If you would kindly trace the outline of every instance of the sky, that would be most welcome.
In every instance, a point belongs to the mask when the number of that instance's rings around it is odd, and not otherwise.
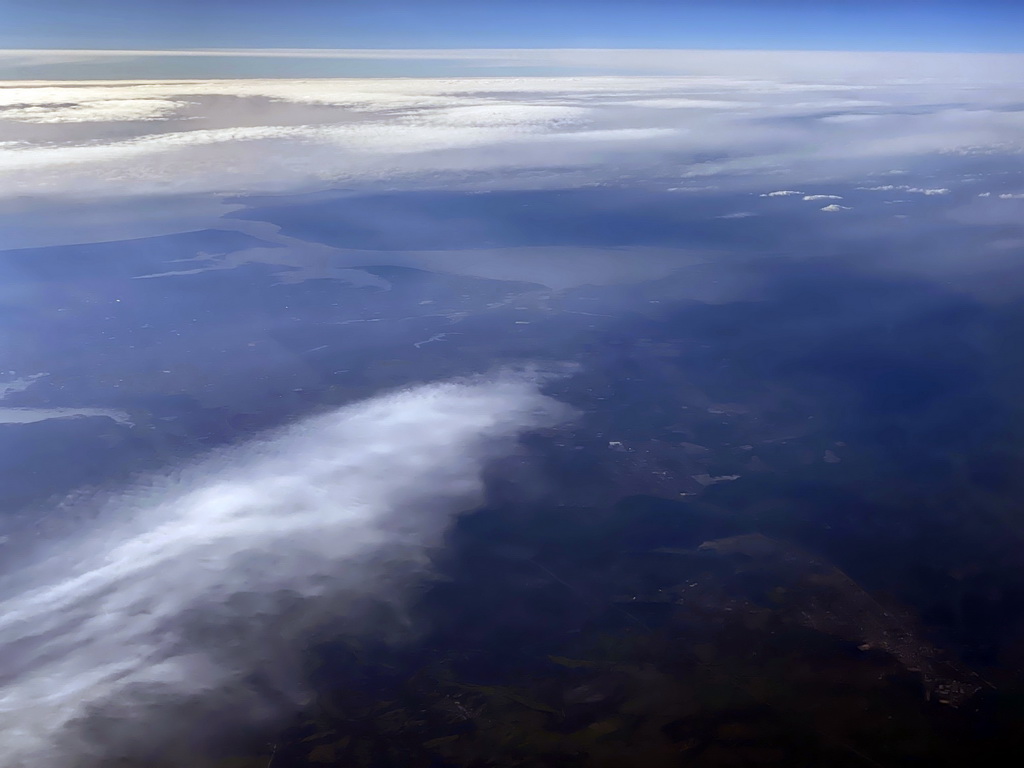
[[[369,48],[578,48],[673,48],[799,50],[1003,52],[1024,52],[1024,4],[997,0],[645,0],[345,0],[91,0],[0,0],[0,49]]]

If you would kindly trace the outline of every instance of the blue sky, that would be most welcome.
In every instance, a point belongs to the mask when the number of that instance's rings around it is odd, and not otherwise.
[[[367,48],[594,47],[1024,52],[1024,3],[1001,0],[691,0],[88,0],[0,0],[0,48],[43,48],[170,49],[224,47]]]

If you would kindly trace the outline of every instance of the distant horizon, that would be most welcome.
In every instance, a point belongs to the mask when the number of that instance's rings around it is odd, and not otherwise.
[[[467,47],[443,46],[419,46],[311,47],[226,47],[135,48],[84,47],[80,48],[42,47],[19,48],[13,47],[0,47],[0,53],[88,53],[109,54],[228,55],[300,55],[305,54],[326,55],[379,52],[390,53],[512,52],[563,51],[703,52],[796,53],[873,53],[896,54],[992,56],[1009,56],[1024,55],[1024,46],[1019,50],[941,50],[886,48],[849,48],[845,49],[802,47],[785,48],[777,47],[758,48],[721,46],[692,47],[638,46],[489,46]]]
[[[825,80],[854,71],[881,77],[935,76],[1017,82],[1024,60],[1024,53],[1008,52],[871,51],[847,50],[710,48],[567,47],[383,48],[234,48],[223,47],[176,49],[146,48],[117,49],[113,48],[0,48],[0,81],[236,78],[429,77],[560,76],[778,76],[774,68],[782,68],[786,75]]]

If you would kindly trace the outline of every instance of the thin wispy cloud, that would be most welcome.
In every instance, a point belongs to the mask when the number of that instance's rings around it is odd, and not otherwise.
[[[370,603],[392,606],[399,621],[408,586],[425,574],[430,548],[437,545],[453,516],[480,502],[485,463],[512,450],[517,433],[566,419],[568,410],[540,394],[535,375],[506,374],[488,378],[418,387],[322,415],[111,499],[95,527],[74,541],[53,542],[58,552],[20,577],[30,583],[0,601],[0,763],[6,768],[61,768],[110,765],[116,760],[175,756],[186,763],[194,745],[178,744],[179,733],[204,733],[204,717],[217,717],[214,740],[231,724],[243,729],[274,717],[307,698],[296,661],[315,630],[328,624],[342,631],[380,630],[362,613]]]
[[[186,106],[185,102],[180,102],[163,99],[146,99],[104,99],[75,104],[68,106],[40,103],[28,106],[12,107],[0,111],[2,119],[20,122],[44,124],[52,123],[109,122],[161,120],[169,118]]]
[[[867,187],[857,187],[857,189],[867,191],[902,191],[929,196],[947,195],[952,191],[947,188],[924,188],[905,185],[896,185],[889,184]]]

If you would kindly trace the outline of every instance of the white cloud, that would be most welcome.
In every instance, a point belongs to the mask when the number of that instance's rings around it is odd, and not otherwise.
[[[851,207],[835,204],[830,204],[820,209],[821,211],[830,212],[837,212],[849,210],[853,210]]]
[[[742,211],[740,212],[731,213],[718,216],[715,218],[724,219],[739,219],[752,217],[758,214],[751,212]]]
[[[1024,193],[1003,193],[998,195],[999,199],[1024,199]]]
[[[529,169],[533,179],[574,173],[573,183],[619,178],[665,166],[673,179],[775,175],[781,188],[764,197],[815,196],[797,191],[805,178],[854,178],[868,160],[877,168],[894,168],[908,159],[972,146],[1024,151],[1024,113],[1013,110],[1020,89],[991,87],[984,81],[957,88],[958,107],[933,107],[960,75],[909,88],[867,75],[852,56],[819,82],[806,82],[806,65],[823,57],[713,53],[715,73],[698,54],[663,52],[475,52],[423,52],[426,58],[473,61],[477,55],[521,63],[534,56],[553,62],[575,60],[672,61],[690,68],[685,76],[383,78],[24,82],[0,83],[0,169],[7,175],[0,195],[7,197],[65,194],[86,196],[298,190],[333,184],[447,174],[446,183],[497,170]],[[820,110],[857,108],[869,106],[885,117],[868,132],[856,124],[822,124]],[[398,58],[415,52],[279,52],[270,57]],[[949,192],[908,184],[871,187],[878,191],[902,189],[927,196]],[[101,55],[69,51],[70,57]],[[231,59],[237,52],[214,52]]]
[[[411,115],[406,118],[411,123],[421,125],[440,125],[456,127],[470,126],[476,127],[533,126],[569,126],[586,120],[592,111],[582,107],[509,103],[487,103],[435,109]]]
[[[840,200],[844,198],[838,195],[824,194],[815,194],[813,195],[807,195],[802,198],[805,201],[832,200]]]
[[[106,122],[157,120],[169,118],[187,103],[165,99],[141,98],[139,99],[100,99],[66,106],[59,104],[40,104],[0,109],[0,119],[42,124],[49,123]]]
[[[730,109],[747,109],[759,107],[758,102],[744,101],[729,101],[697,98],[652,98],[604,102],[612,106],[619,106],[662,109],[711,109],[715,110]]]
[[[860,190],[873,191],[903,191],[931,196],[945,195],[949,194],[951,190],[947,188],[927,188],[915,187],[907,185],[895,185],[890,184],[870,187],[856,187]]]
[[[112,500],[87,537],[61,543],[58,554],[26,572],[35,585],[0,601],[0,692],[0,747],[5,767],[64,768],[91,754],[100,763],[140,756],[132,751],[168,749],[169,761],[187,763],[191,755],[176,753],[174,726],[188,728],[212,708],[222,717],[258,718],[273,712],[273,703],[304,696],[293,661],[317,624],[344,622],[350,632],[362,629],[361,607],[369,599],[398,604],[406,586],[426,569],[426,549],[438,545],[452,516],[480,502],[484,463],[509,450],[518,432],[564,419],[568,411],[540,393],[531,376],[509,376],[421,387],[318,416],[227,455],[214,455],[197,467]],[[200,696],[204,706],[191,709]]]
[[[146,155],[159,155],[170,151],[213,144],[231,144],[259,140],[304,137],[310,129],[279,126],[247,127],[188,131],[154,135],[117,142],[56,147],[25,146],[0,152],[0,169],[8,172],[37,170],[87,164],[94,165],[104,161],[122,162]]]

